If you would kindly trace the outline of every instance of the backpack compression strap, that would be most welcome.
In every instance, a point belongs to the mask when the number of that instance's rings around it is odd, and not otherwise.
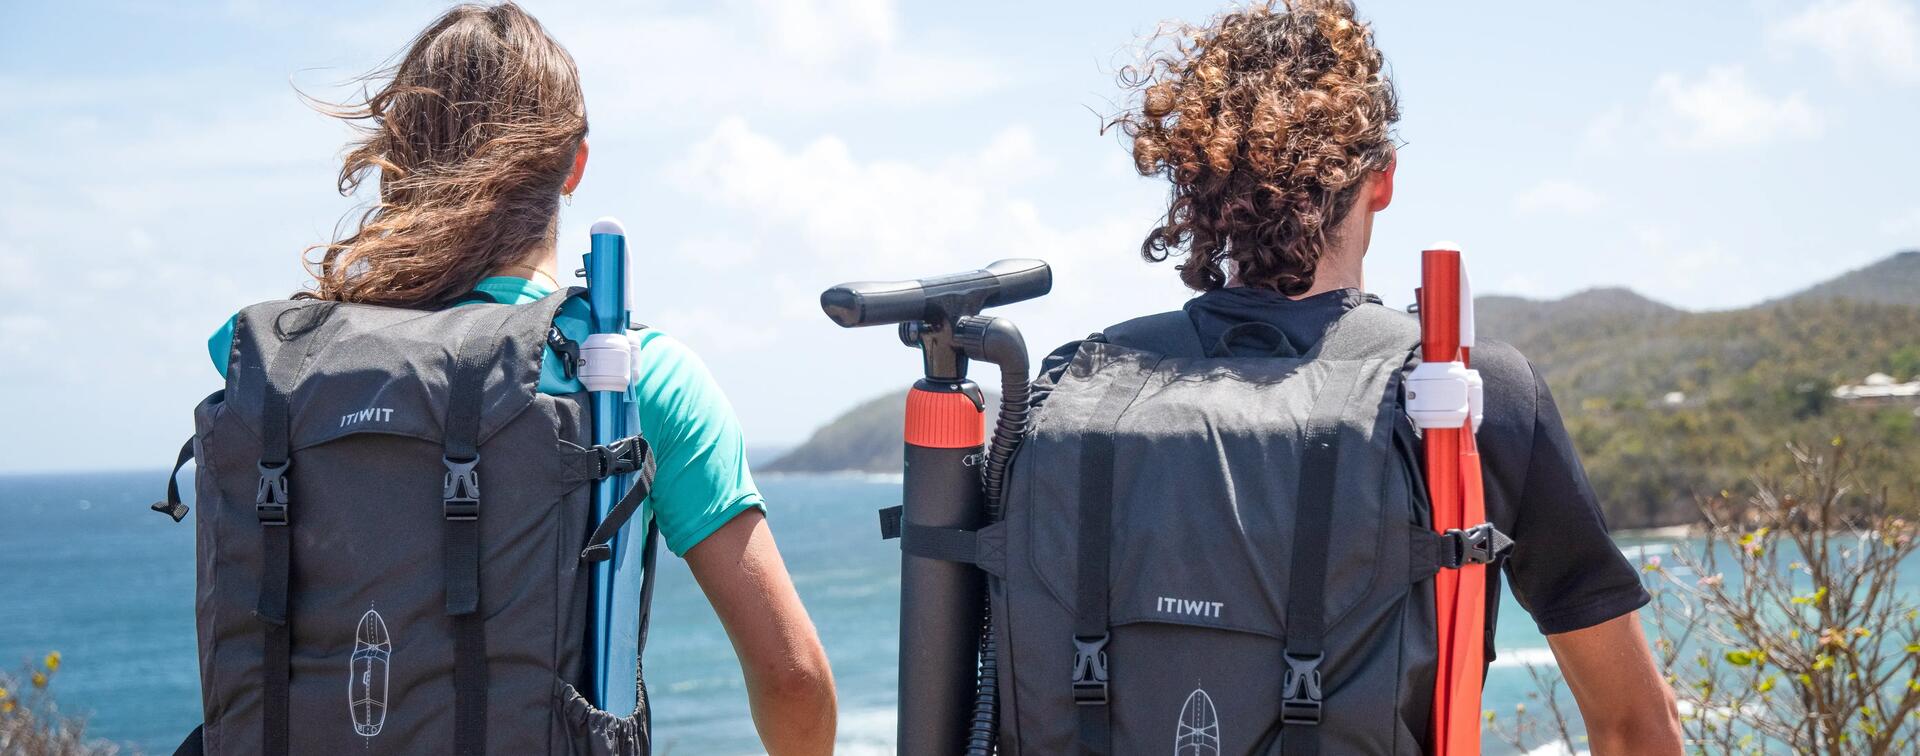
[[[1362,363],[1344,360],[1325,363],[1332,366],[1315,398],[1304,428],[1302,473],[1296,498],[1283,652],[1284,663],[1281,710],[1283,734],[1283,752],[1289,756],[1316,756],[1321,752],[1318,726],[1323,718],[1323,687],[1320,667],[1324,654],[1326,575],[1337,477],[1340,420],[1352,395]]]
[[[448,413],[444,426],[443,545],[446,614],[452,618],[454,641],[454,752],[463,756],[483,754],[486,747],[486,721],[488,676],[483,616],[480,611],[479,566],[480,490],[477,466],[480,460],[479,439],[485,381],[498,347],[498,333],[515,311],[513,306],[496,305],[473,322],[459,347],[451,373]]]
[[[443,546],[446,614],[452,618],[455,658],[453,674],[455,711],[453,751],[464,756],[485,754],[487,741],[488,675],[483,613],[480,598],[480,489],[478,472],[480,437],[486,382],[494,362],[501,357],[501,334],[515,328],[543,333],[550,329],[556,310],[578,290],[569,290],[526,305],[474,305],[490,309],[472,322],[458,349],[451,373],[447,415],[443,437],[443,463],[447,469],[443,484]]]
[[[287,476],[290,471],[291,431],[289,395],[309,356],[327,341],[333,329],[328,327],[335,303],[324,303],[284,309],[273,320],[274,333],[283,341],[265,367],[256,360],[245,368],[264,371],[261,428],[262,454],[258,465],[260,476],[256,496],[256,516],[262,527],[263,560],[256,616],[264,623],[263,666],[263,752],[269,756],[284,756],[289,750],[291,635],[289,608],[291,544],[291,511]],[[334,329],[342,321],[330,321]]]
[[[1071,690],[1076,709],[1080,753],[1101,756],[1111,752],[1111,727],[1109,703],[1110,656],[1106,649],[1110,636],[1109,584],[1112,513],[1116,485],[1114,435],[1121,417],[1164,357],[1154,356],[1137,369],[1118,371],[1092,415],[1104,426],[1087,437],[1080,470],[1077,545],[1076,609],[1073,636],[1075,658],[1071,676]]]

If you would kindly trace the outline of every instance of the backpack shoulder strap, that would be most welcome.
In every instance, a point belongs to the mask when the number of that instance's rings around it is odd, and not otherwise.
[[[1184,311],[1177,310],[1131,319],[1105,329],[1101,335],[1106,343],[1176,357],[1206,357],[1206,351],[1191,320]]]

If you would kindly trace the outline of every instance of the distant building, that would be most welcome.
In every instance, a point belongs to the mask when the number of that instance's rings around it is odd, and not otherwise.
[[[1894,378],[1884,373],[1875,373],[1868,376],[1859,384],[1838,386],[1831,394],[1836,399],[1854,406],[1872,407],[1881,406],[1913,406],[1920,409],[1920,377],[1904,383],[1896,382]]]

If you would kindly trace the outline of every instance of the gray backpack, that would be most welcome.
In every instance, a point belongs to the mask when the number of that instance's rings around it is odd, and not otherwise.
[[[196,407],[194,436],[180,457],[197,459],[197,619],[204,721],[181,750],[219,754],[632,754],[649,750],[645,687],[636,710],[622,717],[595,709],[583,696],[591,561],[606,557],[606,542],[645,498],[653,468],[641,438],[595,447],[586,393],[552,397],[537,390],[546,345],[563,355],[570,344],[552,325],[555,311],[577,289],[524,305],[474,304],[436,312],[311,301],[277,301],[247,307],[237,318],[226,387]],[[628,472],[640,481],[604,522],[593,523],[589,482]],[[647,529],[641,632],[651,587],[654,532]],[[171,481],[168,500],[154,506],[179,520],[186,512]]]
[[[1401,383],[1420,335],[1413,319],[1373,303],[1352,310],[1306,355],[1265,357],[1209,356],[1184,312],[1131,320],[1083,343],[1045,399],[1012,463],[1003,519],[980,533],[979,561],[988,572],[1001,694],[1001,749],[1008,753],[1174,753],[1178,755],[1346,753],[1420,754],[1427,738],[1437,656],[1432,578],[1440,569],[1493,560],[1508,544],[1489,526],[1443,535],[1432,532],[1415,433],[1402,408]]]

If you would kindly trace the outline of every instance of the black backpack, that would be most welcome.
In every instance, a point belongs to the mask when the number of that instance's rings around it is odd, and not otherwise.
[[[1437,652],[1432,576],[1465,560],[1490,561],[1508,544],[1488,526],[1447,535],[1433,533],[1414,429],[1402,406],[1402,379],[1420,337],[1411,317],[1368,303],[1348,313],[1304,356],[1210,357],[1184,312],[1131,320],[1082,343],[1041,404],[1009,470],[1004,518],[980,532],[979,563],[987,570],[998,653],[1001,749],[1007,753],[1164,753],[1171,742],[1177,756],[1266,753],[1423,754],[1431,712]]]
[[[237,316],[227,385],[195,408],[195,435],[180,457],[197,459],[197,611],[204,723],[182,748],[217,754],[385,754],[447,752],[470,754],[645,754],[649,749],[647,697],[641,684],[636,710],[621,716],[598,710],[579,692],[585,680],[590,561],[647,495],[653,463],[641,438],[594,447],[587,394],[548,396],[536,390],[556,310],[577,289],[523,305],[472,304],[436,312],[314,301],[276,301],[248,307]],[[607,475],[637,473],[638,482],[605,523],[593,523],[589,484]],[[648,525],[642,612],[650,595],[655,533]],[[169,500],[155,506],[179,519],[186,513],[171,482]]]

